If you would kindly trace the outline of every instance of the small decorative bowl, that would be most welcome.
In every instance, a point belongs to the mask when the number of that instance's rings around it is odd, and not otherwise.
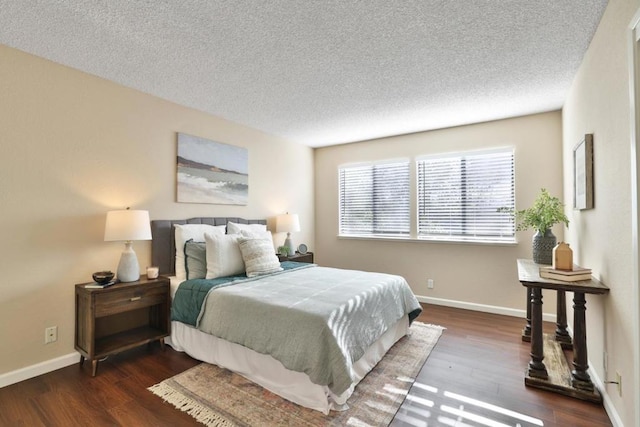
[[[93,279],[98,283],[101,284],[105,284],[109,282],[113,279],[115,275],[113,272],[109,271],[99,271],[101,272],[96,272],[92,274]]]

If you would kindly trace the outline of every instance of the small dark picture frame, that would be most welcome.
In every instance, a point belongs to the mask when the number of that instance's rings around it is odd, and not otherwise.
[[[584,139],[574,147],[573,153],[574,167],[574,208],[578,210],[592,209],[594,205],[593,161],[593,134],[585,134]]]

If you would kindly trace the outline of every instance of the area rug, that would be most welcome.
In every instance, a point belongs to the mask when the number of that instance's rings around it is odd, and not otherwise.
[[[177,408],[189,414],[198,421],[208,426],[223,427],[268,426],[387,426],[392,420],[441,334],[444,328],[414,321],[407,335],[397,342],[367,376],[361,381],[348,401],[349,409],[341,412],[333,411],[328,415],[292,403],[270,392],[239,375],[213,365],[203,363],[149,388],[149,390]]]

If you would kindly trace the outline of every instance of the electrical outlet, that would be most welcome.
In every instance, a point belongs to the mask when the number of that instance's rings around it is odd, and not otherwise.
[[[617,384],[616,385],[619,396],[622,397],[622,388],[621,375],[620,373],[616,371],[616,378],[615,380]]]
[[[433,289],[434,287],[434,283],[433,279],[428,279],[427,282],[427,286],[429,289]]]
[[[45,344],[51,343],[57,341],[57,326],[53,326],[45,329]]]

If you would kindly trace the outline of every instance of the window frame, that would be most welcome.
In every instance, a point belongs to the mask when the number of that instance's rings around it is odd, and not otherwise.
[[[510,154],[511,174],[511,205],[502,206],[515,211],[515,196],[516,192],[515,171],[515,147],[510,146],[485,149],[432,154],[417,156],[415,160],[416,212],[416,240],[433,242],[438,241],[453,243],[477,243],[501,245],[517,244],[515,225],[512,215],[508,212],[500,214],[496,211],[496,216],[503,217],[502,222],[507,223],[510,231],[506,233],[491,232],[486,234],[480,234],[470,231],[472,227],[462,227],[462,231],[458,233],[452,232],[442,234],[421,232],[421,223],[422,198],[421,189],[421,162],[432,160],[458,159],[462,158],[465,164],[472,160],[476,160],[482,156],[487,156],[493,154]],[[462,171],[459,178],[463,181],[459,188],[468,188],[469,179],[463,179]],[[467,216],[468,210],[460,216]],[[461,210],[467,205],[462,203]]]
[[[494,152],[510,152],[512,176],[511,182],[513,205],[515,211],[516,183],[516,146],[502,146],[496,147],[472,150],[463,150],[452,152],[436,153],[364,162],[356,162],[341,164],[337,166],[338,178],[337,204],[338,216],[338,228],[337,238],[348,240],[380,240],[417,243],[416,242],[443,244],[485,245],[494,246],[513,246],[518,244],[514,218],[509,212],[504,213],[504,221],[509,222],[513,230],[511,234],[495,239],[488,237],[469,239],[445,236],[436,237],[420,235],[419,176],[418,162],[425,159],[453,157],[462,155],[467,156],[486,154]],[[340,175],[342,169],[346,168],[378,165],[409,161],[409,185],[408,189],[410,210],[408,214],[409,234],[348,233],[344,233],[340,230],[342,226],[341,209],[341,182]]]
[[[412,230],[411,211],[413,194],[411,181],[412,167],[412,159],[407,157],[368,162],[364,162],[343,164],[338,166],[338,236],[342,238],[364,238],[387,239],[406,239],[411,237]],[[406,196],[407,200],[405,224],[402,230],[391,231],[387,232],[381,231],[384,227],[376,230],[375,221],[375,206],[373,206],[374,214],[371,225],[367,231],[358,232],[354,228],[344,231],[344,222],[343,209],[344,197],[343,195],[344,185],[342,177],[345,170],[352,170],[360,168],[371,168],[372,173],[375,173],[374,169],[386,165],[401,165],[406,167]],[[375,197],[375,187],[372,191],[372,197]],[[375,205],[374,201],[371,205]]]

